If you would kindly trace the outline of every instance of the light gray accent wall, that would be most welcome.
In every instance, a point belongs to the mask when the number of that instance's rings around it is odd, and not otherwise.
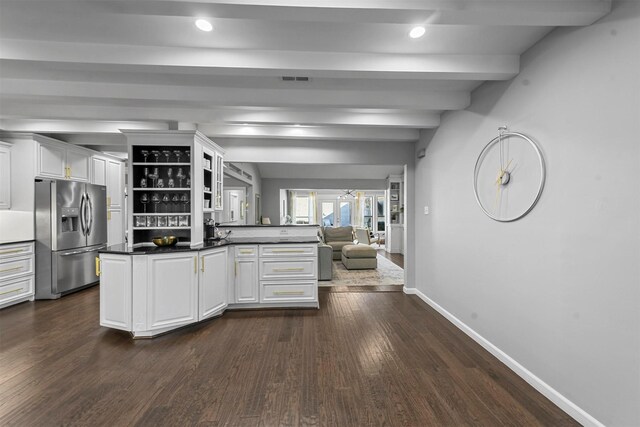
[[[612,13],[590,27],[555,30],[521,57],[521,73],[511,81],[484,84],[473,93],[471,106],[465,111],[444,114],[440,128],[434,133],[424,132],[417,148],[427,147],[426,157],[416,161],[415,188],[415,272],[417,289],[436,302],[589,414],[608,426],[640,426],[640,143],[637,136],[640,117],[640,3],[633,1],[614,3]],[[539,203],[527,217],[513,223],[498,223],[485,216],[475,202],[472,185],[474,164],[483,146],[496,136],[498,126],[505,124],[536,139],[544,150],[548,168],[547,183]],[[425,205],[430,206],[430,215],[422,213]]]
[[[322,180],[312,179],[262,179],[263,203],[263,216],[269,217],[273,224],[278,224],[280,217],[280,189],[343,189],[374,190],[386,190],[386,180],[369,180],[365,179],[359,180],[326,179]]]

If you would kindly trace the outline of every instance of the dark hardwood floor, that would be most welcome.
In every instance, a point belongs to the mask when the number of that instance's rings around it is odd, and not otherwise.
[[[390,260],[399,267],[404,268],[404,257],[402,254],[396,253],[390,253],[386,252],[383,248],[377,248],[377,253],[382,256]],[[374,247],[375,249],[375,244]]]
[[[228,312],[221,317],[150,340],[132,340],[128,334],[98,326],[98,288],[89,289],[57,300],[22,304],[0,311],[0,425],[33,426],[71,425],[112,426],[138,425],[269,426],[287,425],[350,426],[424,426],[577,425],[574,421],[415,296],[408,296],[400,292],[377,292],[369,286],[348,291],[323,288],[320,292],[321,310],[277,310]]]

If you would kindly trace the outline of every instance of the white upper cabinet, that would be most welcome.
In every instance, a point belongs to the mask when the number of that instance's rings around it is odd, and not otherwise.
[[[98,185],[107,185],[107,160],[108,159],[96,156],[92,156],[92,176],[91,183]]]
[[[38,143],[37,148],[37,162],[36,175],[41,177],[60,178],[67,178],[66,153],[66,149],[62,146],[55,144]]]
[[[0,209],[9,209],[11,206],[11,154],[10,145],[0,142]]]
[[[67,179],[84,182],[89,182],[91,166],[91,157],[88,151],[83,149],[74,147],[68,144],[38,141],[37,145],[36,176],[48,178]]]

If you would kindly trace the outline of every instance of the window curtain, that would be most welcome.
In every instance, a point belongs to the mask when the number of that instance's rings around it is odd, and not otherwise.
[[[364,199],[365,193],[363,192],[356,192],[355,207],[355,212],[354,225],[361,228],[364,227],[363,214],[364,203]]]
[[[310,224],[319,224],[318,218],[317,199],[317,192],[310,192],[309,194],[310,212]]]
[[[296,192],[291,190],[287,190],[286,195],[287,193],[287,216],[285,216],[284,223],[286,224],[290,224],[295,222],[296,213],[295,210],[295,202]]]

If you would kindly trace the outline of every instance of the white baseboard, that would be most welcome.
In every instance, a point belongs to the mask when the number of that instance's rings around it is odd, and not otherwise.
[[[503,363],[538,391],[573,418],[584,426],[599,427],[605,427],[602,423],[568,399],[556,390],[535,375],[504,352],[445,309],[416,288],[411,288],[403,287],[403,292],[406,294],[416,295],[457,327]]]

